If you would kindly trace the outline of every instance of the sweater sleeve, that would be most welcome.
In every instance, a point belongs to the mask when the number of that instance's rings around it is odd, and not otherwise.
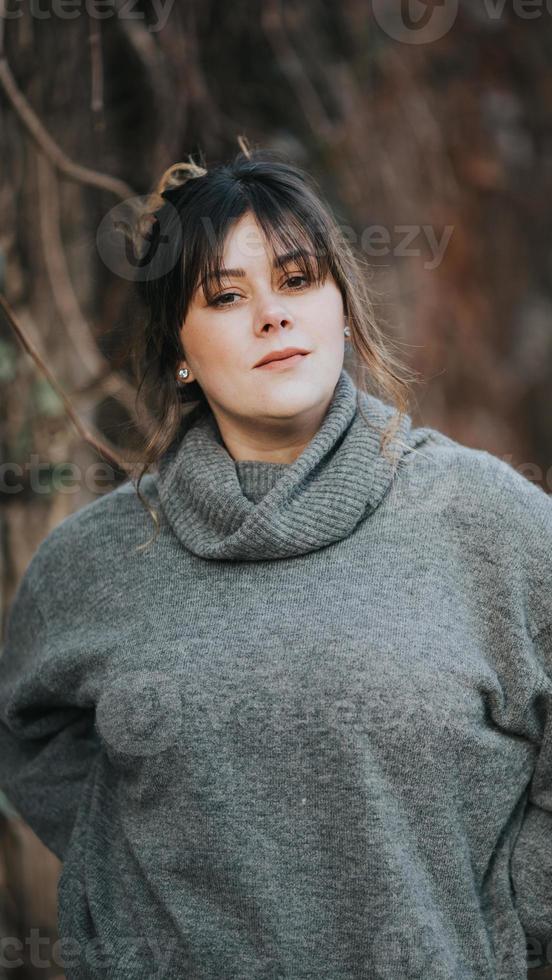
[[[541,677],[534,690],[531,707],[531,723],[539,743],[539,750],[529,789],[523,820],[512,851],[511,872],[517,911],[526,935],[529,967],[552,966],[552,625],[540,630],[533,641],[542,669]]]
[[[49,639],[47,624],[31,585],[31,577],[28,569],[20,584],[7,617],[6,630],[0,657],[0,786],[9,802],[47,847],[62,861],[72,832],[85,778],[99,749],[100,741],[94,727],[94,715],[92,710],[75,703],[71,676],[66,676]]]

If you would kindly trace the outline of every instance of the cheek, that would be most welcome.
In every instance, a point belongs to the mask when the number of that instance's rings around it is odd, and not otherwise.
[[[324,330],[325,334],[340,339],[344,328],[344,310],[340,292],[333,289],[323,289],[313,297],[313,303],[311,309],[312,320],[314,326]]]
[[[204,375],[216,374],[222,369],[226,370],[230,365],[236,361],[244,344],[240,325],[232,315],[226,314],[217,323],[196,323],[187,335],[189,344],[185,348],[190,359]]]

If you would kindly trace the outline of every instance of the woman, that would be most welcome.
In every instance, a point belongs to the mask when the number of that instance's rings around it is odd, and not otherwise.
[[[136,487],[129,481],[63,520],[40,544],[12,605],[1,668],[0,785],[37,834],[64,861],[58,891],[62,965],[68,978],[217,978],[517,980],[552,956],[552,503],[547,495],[496,457],[460,445],[433,428],[414,428],[404,406],[404,381],[374,322],[361,271],[311,180],[277,155],[243,148],[233,161],[216,167],[178,164],[162,175],[154,213],[158,264],[138,284],[148,311],[135,358],[158,397],[159,431],[149,445]],[[346,335],[356,358],[355,381],[343,364]]]

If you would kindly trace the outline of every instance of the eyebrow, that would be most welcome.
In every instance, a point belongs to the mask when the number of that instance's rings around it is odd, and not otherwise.
[[[221,268],[216,272],[208,272],[203,281],[209,281],[213,279],[227,277],[245,277],[247,274],[245,270],[240,268]],[[276,257],[273,262],[273,268],[277,268],[306,254],[297,249]],[[307,253],[309,256],[313,253]]]

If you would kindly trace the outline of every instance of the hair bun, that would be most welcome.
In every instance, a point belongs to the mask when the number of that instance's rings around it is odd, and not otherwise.
[[[179,162],[172,165],[165,171],[157,183],[155,193],[161,196],[168,190],[176,189],[191,179],[207,175],[207,170],[191,160],[188,162]]]
[[[190,159],[189,162],[178,162],[167,168],[157,182],[152,192],[147,197],[141,212],[146,215],[150,215],[162,207],[170,194],[191,179],[207,175],[207,170]]]

